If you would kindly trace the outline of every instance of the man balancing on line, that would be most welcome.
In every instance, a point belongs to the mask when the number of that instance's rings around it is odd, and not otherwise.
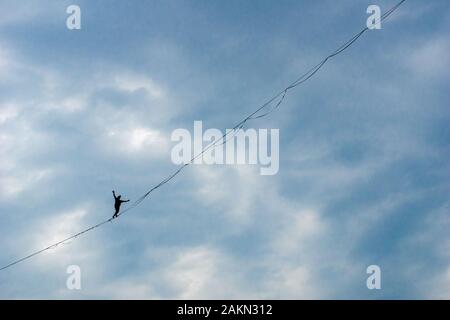
[[[121,204],[125,202],[129,202],[131,200],[121,200],[121,195],[116,196],[114,189],[112,192],[115,200],[114,206],[115,208],[115,212],[113,216],[113,218],[117,218],[119,213]]]

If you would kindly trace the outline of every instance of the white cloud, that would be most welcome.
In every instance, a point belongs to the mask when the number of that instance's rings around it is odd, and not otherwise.
[[[9,120],[14,119],[18,114],[18,108],[15,106],[11,104],[8,104],[4,105],[0,105],[0,125],[4,123]]]
[[[202,247],[198,247],[181,252],[176,256],[173,264],[167,267],[162,275],[170,284],[176,292],[176,299],[198,299],[212,297],[213,288],[219,288],[222,292],[226,291],[226,284],[219,278],[224,276],[223,270],[225,262],[220,255],[220,254],[208,248]]]
[[[407,59],[406,59],[408,67],[419,76],[432,77],[447,77],[449,74],[450,66],[450,62],[448,58],[448,54],[450,51],[450,41],[448,38],[440,37],[438,38],[434,38],[417,47],[414,51],[407,55]]]
[[[386,214],[410,199],[406,197],[387,197],[375,206],[365,205],[360,214],[344,215],[336,218],[325,215],[321,210],[334,200],[343,198],[362,180],[369,179],[401,157],[431,154],[406,131],[400,132],[401,123],[392,117],[392,128],[375,126],[382,130],[372,142],[381,144],[382,155],[363,159],[355,165],[344,165],[332,160],[333,144],[343,142],[332,138],[322,145],[318,138],[313,138],[310,146],[302,147],[302,136],[295,140],[292,149],[285,149],[283,153],[290,162],[275,177],[260,177],[257,166],[195,166],[191,172],[194,183],[189,191],[196,201],[186,199],[185,207],[199,207],[198,220],[213,212],[228,219],[229,224],[214,235],[215,244],[205,243],[172,249],[157,241],[154,248],[167,253],[150,256],[130,252],[118,258],[116,252],[105,259],[101,256],[108,243],[99,238],[96,246],[79,238],[67,248],[58,248],[34,260],[30,265],[38,268],[53,280],[55,267],[64,273],[67,260],[85,262],[87,274],[99,273],[83,289],[90,297],[133,298],[288,298],[343,297],[329,293],[343,292],[355,278],[357,261],[350,253],[372,224],[386,218]],[[183,45],[171,44],[163,45],[156,41],[149,52],[143,52],[165,68],[172,78],[159,82],[151,74],[121,71],[116,64],[86,71],[86,77],[68,77],[68,66],[40,67],[25,59],[6,46],[0,46],[0,81],[23,93],[0,106],[0,168],[0,195],[9,199],[37,185],[46,190],[46,179],[56,172],[51,151],[68,142],[65,129],[56,134],[47,125],[64,127],[73,120],[80,125],[70,135],[80,130],[88,148],[92,140],[97,147],[92,155],[92,168],[64,167],[76,177],[96,167],[96,156],[118,156],[129,161],[156,157],[166,163],[170,161],[167,123],[171,116],[183,117],[206,102],[215,101],[217,97],[224,94],[223,86],[211,80],[210,68],[198,72],[206,78],[192,77],[192,67],[209,66],[210,61],[197,62]],[[47,213],[43,211],[22,212],[32,218],[41,214],[46,219],[31,225],[23,237],[39,249],[89,226],[90,206],[82,203],[71,209]],[[437,38],[416,49],[405,64],[418,76],[445,76],[449,66],[446,57],[449,47],[447,39]],[[225,248],[232,242],[242,239],[250,229],[259,243],[244,242],[247,247],[255,246],[256,251],[241,255]],[[0,25],[19,23],[34,18],[33,7],[25,5],[1,21]],[[133,261],[133,270],[116,270],[103,274],[101,272],[119,259]],[[34,166],[34,152],[45,153],[48,145],[51,168]],[[444,288],[433,283],[432,287],[442,289],[443,295],[448,296],[449,270],[438,276]],[[374,83],[356,77],[345,82],[359,89],[365,85],[372,88]],[[342,79],[342,68],[332,74],[336,59],[322,75],[331,79]],[[417,243],[426,243],[436,235],[432,228],[416,239]],[[231,76],[241,86],[248,82],[244,70]],[[448,252],[449,242],[442,235],[440,244],[428,247]],[[354,132],[341,125],[335,136],[350,135],[349,140],[354,140]],[[325,288],[321,277],[325,272],[338,276]],[[315,122],[311,134],[333,132]],[[45,297],[56,291],[47,289],[38,292],[35,297]],[[324,122],[340,122],[340,117],[323,117]],[[120,240],[131,246],[125,230]],[[405,93],[399,89],[396,98],[405,99]],[[27,284],[35,288],[40,282],[35,279]],[[163,215],[168,208],[161,203],[159,210]],[[378,86],[388,87],[393,91],[392,81]],[[42,114],[49,116],[52,121],[40,120]],[[128,181],[135,182],[139,177],[127,176]],[[238,107],[232,104],[229,112],[236,112]],[[62,289],[54,297],[67,295]],[[67,154],[67,159],[74,160],[75,154]],[[368,120],[363,129],[372,129]],[[171,216],[163,222],[172,225]],[[301,184],[302,192],[292,189]],[[100,184],[111,178],[102,176]],[[29,201],[28,207],[36,206],[36,202]],[[355,63],[353,72],[362,65]],[[62,205],[69,199],[59,199]],[[25,289],[17,295],[28,294]],[[247,43],[243,41],[235,49]],[[180,241],[170,237],[168,241]],[[416,110],[423,107],[415,104]]]
[[[159,299],[158,295],[149,284],[151,277],[146,278],[146,277],[135,279],[132,277],[126,277],[115,281],[113,279],[112,283],[104,284],[98,283],[98,289],[96,289],[93,297],[104,297],[107,299],[136,300]]]
[[[313,277],[309,268],[301,265],[294,266],[286,264],[279,267],[270,278],[265,289],[265,294],[268,298],[291,299],[319,299],[321,296],[316,285],[311,281]]]
[[[98,261],[102,261],[103,248],[106,244],[100,239],[95,240],[96,246],[92,246],[92,237],[97,237],[91,233],[76,239],[65,242],[56,247],[49,250],[29,261],[29,267],[38,270],[58,270],[59,275],[66,275],[66,267],[72,264],[79,265],[84,273],[94,275],[101,277],[103,268],[98,268]],[[83,230],[87,227],[92,225],[92,221],[89,217],[93,215],[89,204],[81,204],[73,209],[57,212],[50,215],[37,211],[37,213],[46,217],[33,227],[33,231],[26,237],[33,246],[27,250],[40,250],[46,247],[69,237]],[[65,283],[61,283],[60,287],[65,288]],[[90,240],[85,238],[90,237]]]
[[[35,188],[36,184],[40,182],[44,179],[49,177],[52,172],[51,169],[40,169],[36,170],[27,170],[26,172],[23,170],[16,170],[12,172],[2,172],[0,175],[0,199],[7,199],[11,197],[18,196],[21,192]]]
[[[4,49],[0,49],[0,76],[2,77],[7,74],[6,73],[5,71],[6,71],[9,64],[9,60],[7,55]]]
[[[5,83],[10,82],[17,77],[16,72],[15,72],[18,65],[17,61],[16,61],[14,52],[8,44],[0,40],[0,83],[4,82]]]
[[[0,27],[10,27],[23,26],[29,24],[31,28],[36,27],[31,24],[38,24],[42,26],[49,24],[56,24],[61,22],[59,18],[61,14],[65,15],[65,8],[64,3],[44,0],[39,2],[33,1],[22,1],[14,3],[14,5],[5,1],[0,3],[0,11],[5,13],[4,17],[0,21]]]
[[[151,130],[147,128],[135,128],[128,134],[130,135],[129,139],[130,143],[129,144],[131,149],[136,150],[140,150],[145,147],[150,148],[160,148],[168,142],[160,132],[155,130]]]
[[[35,234],[36,238],[33,242],[36,249],[40,249],[44,247],[49,244],[57,242],[79,231],[80,231],[81,223],[88,212],[87,208],[79,208],[73,210],[62,212],[52,215],[52,217],[46,219],[42,226],[38,227],[43,231]]]
[[[15,24],[21,24],[25,22],[34,19],[41,11],[42,13],[43,6],[36,3],[24,2],[14,6],[3,4],[0,5],[0,10],[6,13],[4,18],[0,22],[0,26],[10,25]]]
[[[278,254],[282,253],[287,255],[292,253],[301,251],[303,245],[311,239],[318,239],[325,233],[327,226],[316,210],[307,209],[294,212],[288,212],[284,214],[280,214],[280,219],[283,219],[283,225],[280,233],[273,239],[274,249]]]
[[[255,211],[262,203],[266,204],[269,208],[273,208],[274,204],[271,204],[272,194],[276,188],[274,187],[273,180],[269,180],[259,174],[259,170],[257,166],[230,165],[225,166],[193,165],[195,171],[194,178],[197,181],[198,187],[194,189],[194,195],[202,205],[223,209],[219,212],[224,214],[239,227],[248,226],[255,216]]]
[[[441,279],[440,278],[438,287],[442,288],[437,292],[433,292],[432,297],[432,298],[437,299],[450,299],[450,265],[449,265],[444,275],[443,279]]]
[[[17,119],[20,113],[20,107],[16,104],[8,104],[0,113],[0,124],[4,124],[0,128],[0,151],[3,155],[0,159],[0,199],[5,200],[18,195],[22,192],[35,188],[36,184],[41,183],[53,175],[55,170],[49,166],[31,165],[24,166],[23,164],[33,153],[33,151],[47,144],[50,138],[46,133],[36,129],[31,125],[29,121]]]
[[[125,275],[118,279],[113,279],[106,284],[95,286],[90,294],[115,299],[211,299],[244,297],[242,292],[247,289],[242,286],[242,290],[235,290],[240,286],[239,281],[240,277],[238,269],[228,256],[216,248],[204,245],[206,246],[180,247],[174,248],[163,247],[151,248],[151,254],[142,254],[139,264],[152,266],[157,260],[157,267],[146,269],[130,274]]]
[[[130,126],[120,125],[119,127],[109,130],[101,141],[101,146],[107,151],[126,158],[134,158],[138,155],[151,158],[159,158],[166,155],[169,161],[169,141],[166,135],[159,131],[160,130],[139,126]]]
[[[148,77],[141,75],[122,74],[114,77],[113,84],[119,88],[128,91],[132,92],[136,91],[140,89],[144,89],[151,97],[159,99],[165,98],[166,94],[164,89],[160,86],[156,84],[153,80]]]

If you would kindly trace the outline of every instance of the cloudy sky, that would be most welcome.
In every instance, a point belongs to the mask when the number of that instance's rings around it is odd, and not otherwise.
[[[112,299],[247,298],[367,299],[390,298],[450,298],[450,129],[449,94],[450,4],[447,0],[409,0],[378,29],[367,32],[346,52],[330,61],[313,79],[289,93],[280,110],[248,127],[280,129],[280,170],[276,176],[260,176],[258,165],[193,166],[114,222],[64,245],[0,272],[0,298]],[[133,201],[176,168],[170,159],[172,130],[183,127],[192,131],[194,120],[202,120],[205,128],[227,129],[365,26],[367,5],[378,3],[384,13],[396,0],[294,1],[77,1],[82,13],[81,30],[66,29],[66,9],[73,1],[0,1],[0,29],[0,266],[111,217],[113,210],[112,188]],[[375,263],[382,270],[382,290],[366,289],[366,268]],[[67,266],[79,265],[82,273],[82,290],[66,289]]]

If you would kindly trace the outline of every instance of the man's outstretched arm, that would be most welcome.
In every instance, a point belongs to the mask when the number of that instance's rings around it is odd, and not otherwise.
[[[115,199],[116,197],[116,195],[114,190],[112,190],[112,192]]]

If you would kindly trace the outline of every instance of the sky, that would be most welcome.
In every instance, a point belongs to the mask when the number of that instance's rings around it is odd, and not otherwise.
[[[279,110],[268,117],[247,124],[249,128],[280,129],[280,169],[276,175],[262,176],[257,165],[193,165],[120,218],[61,246],[0,272],[0,299],[450,299],[450,170],[449,53],[450,3],[446,0],[408,0],[377,30],[369,30],[348,50],[328,62],[311,80],[289,92]],[[203,121],[203,127],[226,130],[366,26],[368,5],[378,4],[384,12],[397,2],[392,0],[250,1],[1,1],[0,29],[0,265],[4,265],[106,219],[113,215],[112,189],[133,201],[178,167],[171,162],[171,133],[180,127],[192,131],[195,119]],[[66,29],[67,7],[73,3],[81,7],[81,30]],[[80,266],[82,290],[69,290],[66,286],[68,265]],[[381,290],[369,290],[366,285],[368,265],[378,265],[381,270]]]

